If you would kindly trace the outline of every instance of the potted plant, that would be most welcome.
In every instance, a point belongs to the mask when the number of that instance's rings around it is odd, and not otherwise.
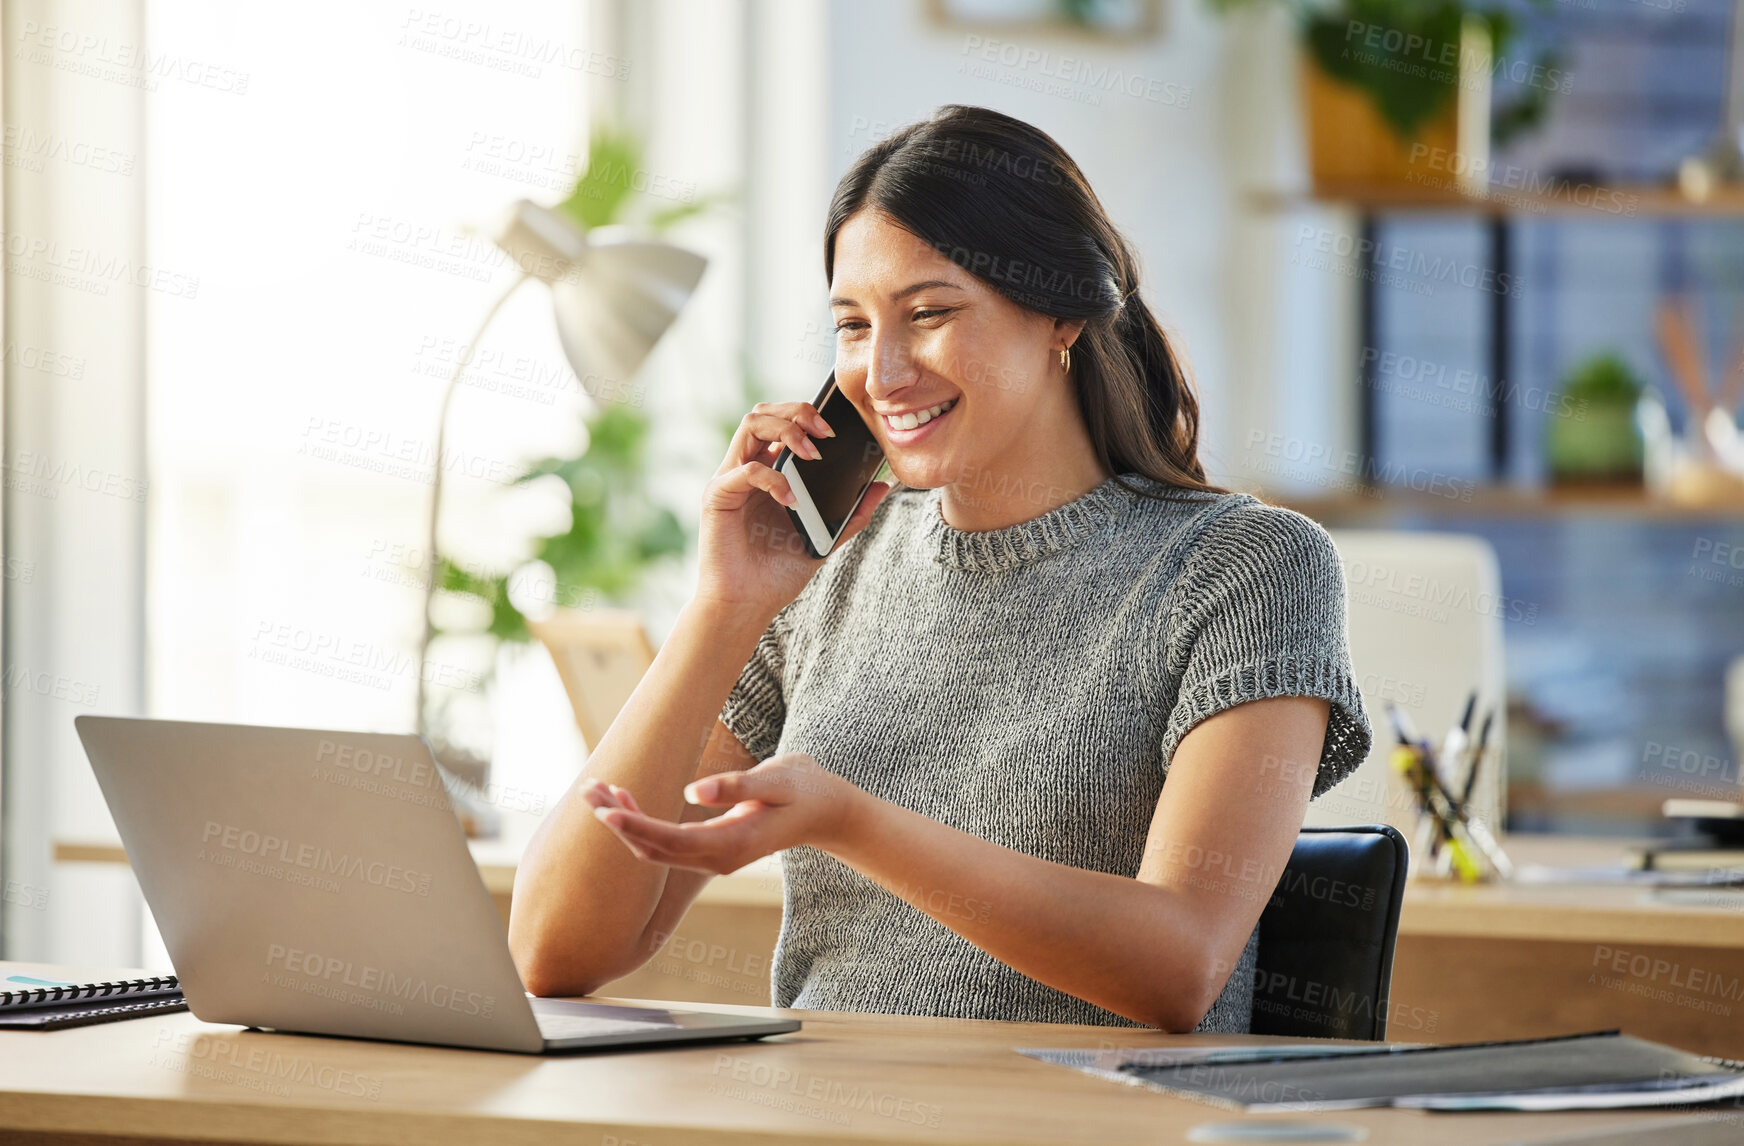
[[[1498,0],[1209,0],[1222,12],[1264,4],[1283,4],[1293,12],[1299,29],[1310,166],[1316,190],[1333,193],[1407,185],[1481,192],[1491,138],[1500,143],[1542,120],[1552,92],[1565,81],[1553,53],[1544,52],[1528,64],[1507,60],[1506,51],[1518,37],[1517,16]],[[1504,106],[1492,106],[1493,75],[1524,78],[1519,95]],[[1441,163],[1423,162],[1430,156],[1444,157]]]
[[[492,721],[489,714],[497,650],[506,645],[526,645],[533,639],[523,611],[628,605],[650,575],[677,562],[690,542],[680,519],[652,494],[647,453],[651,425],[633,387],[620,393],[594,396],[584,413],[584,444],[574,455],[541,457],[514,478],[516,487],[557,478],[568,491],[568,525],[552,534],[530,537],[520,556],[498,568],[458,562],[439,551],[434,562],[437,591],[472,608],[445,611],[452,621],[435,627],[435,636],[452,638],[469,649],[468,661],[480,665],[477,691],[437,693],[432,714],[433,735],[444,768],[473,782],[487,774]],[[586,167],[565,199],[554,207],[584,229],[630,223],[657,235],[724,200],[719,196],[658,196],[650,194],[639,142],[628,133],[607,129],[591,136]],[[755,386],[748,375],[740,378],[741,406],[755,401]],[[534,592],[510,592],[516,581]]]
[[[1642,485],[1645,453],[1643,432],[1638,419],[1638,407],[1647,387],[1624,360],[1615,353],[1601,353],[1584,360],[1568,374],[1546,419],[1546,459],[1551,481],[1557,484],[1617,484],[1637,487]]]

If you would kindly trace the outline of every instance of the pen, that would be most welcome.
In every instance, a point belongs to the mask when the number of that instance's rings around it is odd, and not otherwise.
[[[1388,701],[1386,709],[1396,737],[1400,744],[1407,747],[1416,747],[1418,740],[1415,731],[1411,724],[1407,715],[1394,702]]]
[[[1414,788],[1423,815],[1435,825],[1429,843],[1429,853],[1441,875],[1457,870],[1462,879],[1474,882],[1480,872],[1470,850],[1476,849],[1504,879],[1512,874],[1512,864],[1484,825],[1470,817],[1468,809],[1456,800],[1439,773],[1433,753],[1426,739],[1418,738],[1406,714],[1390,702],[1387,711],[1401,746],[1394,752],[1394,765]],[[1487,740],[1487,731],[1480,730],[1480,741]]]
[[[1466,775],[1462,793],[1461,805],[1468,808],[1475,789],[1476,778],[1485,753],[1495,714],[1493,709],[1486,712],[1471,754],[1471,762]]]
[[[1456,782],[1454,774],[1461,763],[1465,752],[1470,743],[1469,731],[1478,695],[1475,689],[1469,693],[1459,721],[1449,729],[1444,739],[1439,761],[1438,774],[1447,786]]]

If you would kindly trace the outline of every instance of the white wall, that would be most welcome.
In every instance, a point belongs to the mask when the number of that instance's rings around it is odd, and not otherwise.
[[[130,964],[136,955],[140,900],[129,873],[119,868],[51,863],[54,841],[112,837],[113,829],[72,725],[78,713],[138,714],[143,700],[143,553],[147,468],[143,427],[143,319],[150,294],[186,290],[186,280],[158,277],[145,249],[143,222],[142,87],[139,70],[115,61],[144,34],[139,2],[81,3],[74,0],[10,0],[5,5],[5,444],[5,691],[4,956],[99,965]]]
[[[1246,485],[1248,431],[1288,425],[1293,433],[1341,447],[1349,438],[1348,388],[1328,385],[1342,376],[1349,349],[1340,341],[1352,295],[1346,283],[1291,279],[1286,255],[1299,219],[1252,206],[1249,190],[1301,186],[1292,28],[1282,13],[1255,14],[1233,22],[1218,20],[1197,0],[1165,2],[1165,31],[1154,39],[1121,46],[1060,34],[1012,34],[931,24],[921,0],[876,4],[831,0],[828,35],[828,167],[830,188],[858,152],[896,128],[950,102],[990,106],[1036,124],[1059,141],[1081,166],[1105,207],[1141,254],[1144,295],[1190,362],[1200,388],[1204,418],[1203,455],[1214,479]],[[1129,84],[1140,96],[1060,80],[1065,56],[1084,58],[1143,81]],[[1052,54],[1047,61],[1002,63],[1013,56],[994,40]],[[821,258],[809,267],[822,319]]]
[[[829,145],[835,135],[830,117],[831,86],[839,77],[830,50],[830,24],[837,12],[819,0],[748,0],[747,9],[746,164],[748,173],[746,211],[745,337],[749,362],[777,398],[812,398],[833,365],[835,338],[827,310],[821,239],[828,200],[841,167],[830,160]]]

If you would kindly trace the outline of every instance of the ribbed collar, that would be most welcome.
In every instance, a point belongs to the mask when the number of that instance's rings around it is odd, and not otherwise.
[[[1126,508],[1135,495],[1125,489],[1111,476],[1092,490],[1040,516],[1006,527],[985,531],[963,531],[950,526],[942,517],[942,488],[928,491],[921,516],[925,541],[935,561],[952,568],[993,574],[1029,564],[1077,544]],[[1121,475],[1134,485],[1146,486],[1148,480],[1136,474]]]

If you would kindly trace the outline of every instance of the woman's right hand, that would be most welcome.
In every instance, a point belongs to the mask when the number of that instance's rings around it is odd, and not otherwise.
[[[818,456],[813,438],[828,438],[835,434],[810,402],[758,403],[741,421],[720,467],[705,489],[699,537],[700,563],[697,599],[712,604],[756,611],[766,622],[796,597],[823,562],[811,557],[806,542],[784,507],[793,504],[793,494],[786,477],[771,467],[784,445],[805,459]],[[840,544],[863,528],[890,486],[875,481],[845,529]]]

